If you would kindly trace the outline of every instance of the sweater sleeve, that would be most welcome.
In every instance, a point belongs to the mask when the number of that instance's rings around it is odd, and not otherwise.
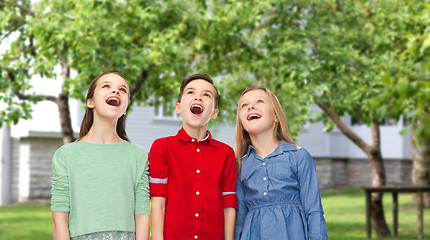
[[[143,154],[139,156],[139,160],[141,160],[143,166],[140,179],[139,180],[135,190],[135,214],[142,214],[149,215],[150,209],[149,183],[149,175],[148,160],[147,155],[143,150]]]
[[[67,164],[65,151],[64,147],[62,147],[56,151],[53,158],[52,165],[53,174],[52,178],[51,199],[51,210],[57,212],[70,212],[69,185],[69,178],[67,168]]]
[[[324,240],[328,239],[327,234],[327,228],[325,220],[323,214],[324,214],[321,202],[321,198],[320,193],[318,182],[316,174],[316,170],[314,161],[308,151],[303,148],[298,150],[298,176],[300,184],[300,196],[305,215],[307,221],[307,225],[308,235],[310,240]]]

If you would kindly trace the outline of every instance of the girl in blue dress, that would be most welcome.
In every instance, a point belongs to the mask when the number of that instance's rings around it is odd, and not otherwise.
[[[299,146],[292,140],[284,113],[278,100],[274,94],[266,88],[247,88],[242,94],[238,104],[235,143],[234,142],[239,173],[236,190],[239,204],[236,221],[235,240],[258,240],[262,239],[273,240],[281,239],[298,240],[304,239],[319,240],[328,239],[326,223],[324,218],[314,161],[307,151]]]

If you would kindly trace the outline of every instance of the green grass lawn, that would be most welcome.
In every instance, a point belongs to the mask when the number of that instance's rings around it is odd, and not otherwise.
[[[12,206],[0,207],[0,240],[47,240],[52,239],[51,226],[52,223],[49,203],[45,202],[34,202],[26,204],[22,203]]]
[[[365,202],[364,191],[357,189],[344,189],[337,191],[333,191],[322,193],[322,199],[328,230],[328,235],[330,240],[347,240],[366,239],[365,206]],[[377,237],[372,224],[372,239],[386,240],[391,239],[401,240],[418,239],[417,222],[417,210],[412,204],[412,194],[399,194],[398,202],[399,206],[398,217],[398,236],[386,238]],[[386,221],[393,235],[392,200],[392,194],[386,193],[383,198]],[[424,239],[430,239],[430,209],[424,209]]]
[[[347,240],[366,239],[365,214],[365,204],[364,191],[357,189],[344,189],[340,190],[321,193],[327,223],[328,227],[329,239],[334,240]],[[21,204],[5,207],[0,207],[0,240],[43,240],[52,239],[51,228],[51,215],[48,202],[34,202],[33,203]],[[400,240],[417,239],[417,210],[413,207],[411,194],[399,194],[399,237],[378,238],[373,230],[372,239],[389,240],[393,239]],[[384,205],[387,222],[392,232],[392,201],[391,194],[384,194]],[[426,209],[424,213],[424,239],[430,239],[430,209]]]

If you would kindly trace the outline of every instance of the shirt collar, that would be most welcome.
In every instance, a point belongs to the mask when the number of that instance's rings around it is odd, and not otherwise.
[[[282,154],[284,152],[289,151],[296,150],[300,149],[300,147],[283,140],[281,141],[280,141],[276,149],[265,158],[272,157]],[[248,156],[250,156],[250,154],[255,153],[256,155],[256,151],[254,147],[250,144],[248,148],[247,154],[243,157]]]
[[[188,135],[188,133],[183,129],[185,128],[181,128],[178,132],[176,136],[181,140],[185,142],[187,142],[191,141],[192,137]],[[202,142],[208,140],[209,143],[214,146],[214,144],[213,139],[211,134],[208,130],[206,133],[206,137],[202,140],[199,142]]]
[[[242,157],[242,158],[246,156],[251,156],[249,155],[253,152],[255,152],[255,148],[250,144],[249,143],[248,149],[246,155]]]

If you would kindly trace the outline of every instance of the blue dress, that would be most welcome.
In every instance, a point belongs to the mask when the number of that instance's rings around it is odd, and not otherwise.
[[[306,149],[291,145],[282,141],[273,152],[263,159],[257,154],[253,146],[249,146],[247,154],[241,160],[241,171],[237,181],[236,191],[239,204],[236,220],[235,240],[276,240],[280,239],[285,240],[323,240],[328,239],[326,225],[316,173],[314,161]]]

